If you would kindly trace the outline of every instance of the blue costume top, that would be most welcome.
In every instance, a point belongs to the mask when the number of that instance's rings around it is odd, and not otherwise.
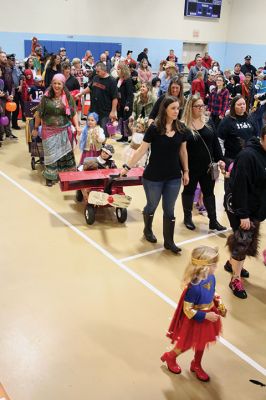
[[[188,288],[185,295],[184,300],[183,307],[183,311],[188,318],[193,319],[199,322],[201,322],[205,319],[206,311],[211,309],[214,305],[213,301],[215,294],[215,289],[216,281],[214,275],[209,275],[206,280],[202,280],[196,284],[191,283]]]

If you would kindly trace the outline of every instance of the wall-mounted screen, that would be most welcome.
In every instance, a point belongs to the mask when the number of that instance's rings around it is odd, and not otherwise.
[[[184,15],[186,16],[197,17],[216,18],[220,18],[221,8],[222,4],[222,0],[185,0],[185,6]]]

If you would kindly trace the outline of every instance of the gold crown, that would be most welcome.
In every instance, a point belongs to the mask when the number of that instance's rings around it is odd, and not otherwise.
[[[208,266],[212,264],[214,263],[209,261],[211,260],[198,259],[194,258],[193,259],[192,257],[191,261],[193,265],[198,266]]]

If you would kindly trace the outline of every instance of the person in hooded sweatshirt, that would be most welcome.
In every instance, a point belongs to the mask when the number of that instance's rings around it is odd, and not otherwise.
[[[232,277],[229,286],[236,297],[243,299],[248,298],[241,279],[244,263],[246,256],[256,256],[258,252],[258,239],[260,223],[266,219],[266,127],[263,127],[260,138],[252,137],[247,143],[245,149],[242,150],[235,159],[233,168],[231,172],[228,189],[225,195],[225,199],[224,203],[227,214],[233,233],[228,237],[227,242],[231,255],[230,262],[232,269]]]

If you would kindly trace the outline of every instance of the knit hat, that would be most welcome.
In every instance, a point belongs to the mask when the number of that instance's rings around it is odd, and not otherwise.
[[[113,155],[115,151],[113,146],[109,144],[105,144],[101,149],[101,151],[103,151],[108,154],[108,155],[112,157],[112,155]]]

